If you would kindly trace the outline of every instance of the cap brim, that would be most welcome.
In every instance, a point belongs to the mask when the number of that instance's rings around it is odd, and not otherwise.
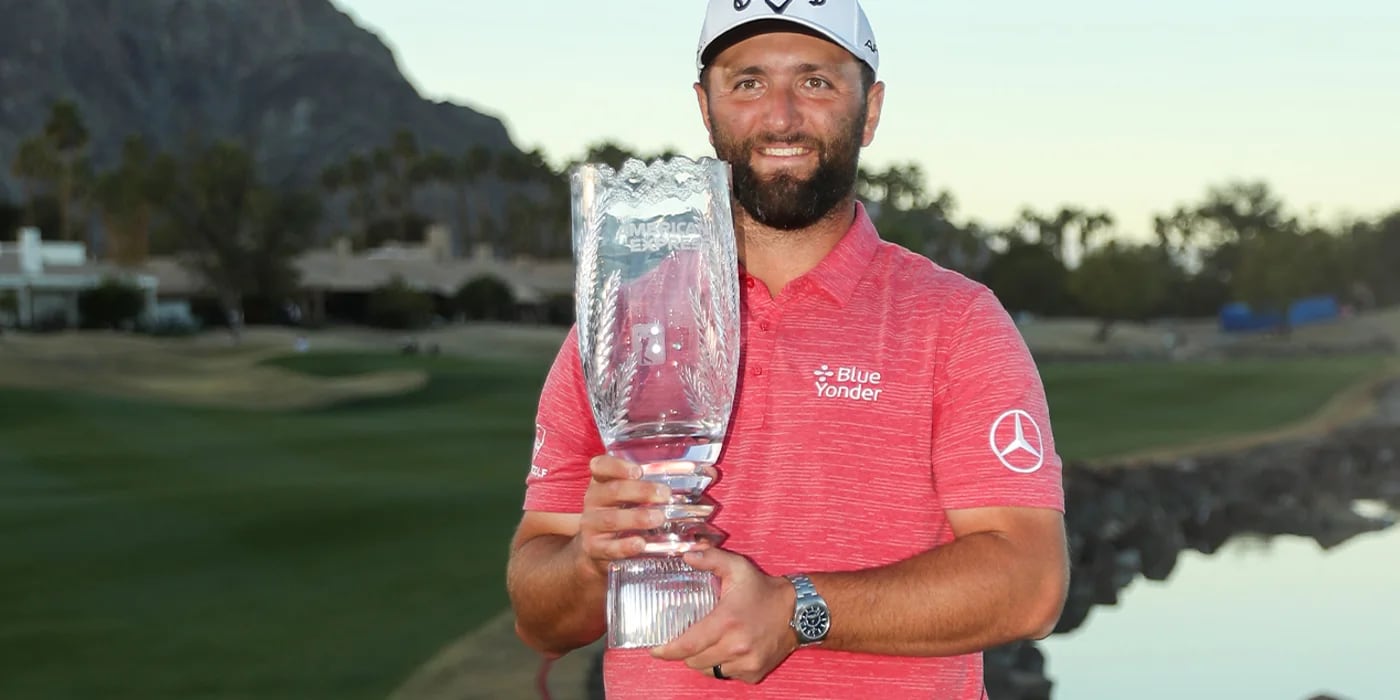
[[[859,62],[865,63],[858,53],[856,49],[820,26],[803,18],[791,17],[760,16],[743,19],[718,33],[704,48],[697,58],[697,68],[702,70],[712,62],[715,57],[724,50],[744,40],[760,34],[781,30],[795,31],[824,39],[844,49]]]

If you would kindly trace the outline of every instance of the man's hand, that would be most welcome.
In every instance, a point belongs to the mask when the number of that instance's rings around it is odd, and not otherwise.
[[[598,456],[590,464],[591,475],[581,513],[526,511],[514,536],[507,571],[507,586],[516,615],[517,633],[532,649],[556,656],[588,644],[606,632],[607,575],[610,561],[640,554],[644,545],[639,532],[656,527],[661,521],[659,509],[645,507],[670,501],[670,492],[664,485],[640,480],[641,472],[639,466],[607,456]]]
[[[765,575],[743,556],[717,549],[686,553],[685,561],[696,569],[713,572],[721,581],[720,598],[713,611],[672,642],[652,650],[653,657],[668,660],[682,660],[688,667],[709,675],[717,664],[726,676],[749,683],[758,683],[787,658],[797,647],[796,635],[789,625],[795,601],[795,591],[787,579]]]
[[[608,456],[597,456],[590,464],[592,478],[585,494],[577,538],[582,555],[600,576],[606,576],[610,561],[639,555],[645,545],[642,537],[625,533],[656,528],[664,522],[664,515],[656,508],[636,507],[669,503],[671,499],[670,489],[661,484],[641,480],[640,466]]]

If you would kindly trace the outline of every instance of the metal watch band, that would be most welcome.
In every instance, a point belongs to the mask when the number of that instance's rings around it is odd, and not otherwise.
[[[803,574],[792,574],[785,577],[793,584],[796,595],[793,616],[790,624],[797,635],[799,647],[818,644],[825,640],[830,628],[830,619],[825,600],[816,590],[809,577]]]
[[[786,577],[793,583],[796,592],[799,605],[803,598],[814,597],[818,596],[815,588],[809,577],[804,574],[791,574]]]

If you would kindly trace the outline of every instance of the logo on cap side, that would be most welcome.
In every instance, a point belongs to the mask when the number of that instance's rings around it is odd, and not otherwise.
[[[734,0],[733,7],[736,12],[741,12],[747,9],[751,4],[752,0]]]
[[[814,7],[826,5],[826,0],[809,0],[809,4]]]
[[[780,3],[776,3],[772,0],[765,0],[765,2],[776,14],[783,14],[792,0],[784,0]]]

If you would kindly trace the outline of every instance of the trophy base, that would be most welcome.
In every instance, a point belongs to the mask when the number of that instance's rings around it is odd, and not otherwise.
[[[642,556],[613,562],[609,571],[609,585],[607,599],[607,648],[626,649],[655,647],[673,640],[712,610],[719,596],[719,579],[709,572],[695,570],[678,557],[661,556],[653,557]]]

